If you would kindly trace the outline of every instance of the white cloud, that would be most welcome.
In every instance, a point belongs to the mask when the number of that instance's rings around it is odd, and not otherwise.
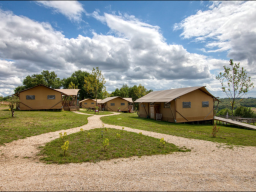
[[[255,68],[256,60],[256,40],[256,24],[255,20],[256,16],[256,1],[248,1],[244,2],[236,1],[232,2],[228,1],[229,2],[214,2],[209,8],[211,9],[204,11],[199,11],[194,15],[192,15],[186,18],[180,23],[174,25],[174,30],[183,29],[181,36],[185,38],[194,38],[198,41],[206,41],[206,47],[213,49],[207,52],[217,52],[228,51],[228,57],[233,59],[239,61],[247,60],[249,65]]]
[[[56,13],[60,13],[67,17],[69,19],[75,21],[81,21],[82,15],[82,14],[84,11],[82,4],[80,2],[73,0],[75,1],[37,1],[37,3],[43,5],[48,8],[52,8]]]
[[[210,70],[217,71],[229,61],[208,58],[203,55],[190,53],[181,45],[167,44],[158,26],[153,26],[138,20],[134,16],[103,14],[104,19],[111,32],[106,35],[94,33],[92,38],[80,35],[76,38],[66,38],[61,32],[54,30],[49,23],[40,23],[25,17],[15,15],[10,12],[0,11],[0,59],[0,73],[5,75],[0,83],[6,85],[0,89],[0,93],[11,92],[15,86],[20,85],[23,79],[29,74],[39,73],[43,70],[53,70],[62,78],[71,75],[75,70],[82,69],[89,71],[94,67],[100,67],[107,79],[107,90],[112,91],[126,83],[130,85],[138,84],[142,84],[148,88],[154,90],[174,88],[197,85],[211,85],[215,82],[214,75],[210,73]]]

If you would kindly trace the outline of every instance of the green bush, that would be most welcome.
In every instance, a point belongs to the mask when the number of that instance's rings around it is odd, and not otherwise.
[[[236,115],[234,116],[240,116],[246,118],[254,118],[256,116],[252,110],[250,109],[252,108],[241,106],[236,109],[234,114]]]
[[[232,111],[230,109],[226,108],[225,108],[221,110],[216,114],[222,116],[226,116],[226,115],[228,111],[228,115],[231,116],[232,115]]]

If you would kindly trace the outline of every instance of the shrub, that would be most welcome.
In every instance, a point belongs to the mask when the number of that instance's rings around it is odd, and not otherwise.
[[[235,111],[235,116],[240,116],[246,118],[254,118],[256,116],[252,110],[250,109],[252,108],[242,106],[238,107]]]
[[[117,133],[116,137],[119,139],[120,139],[121,135]]]
[[[142,132],[139,132],[139,135],[142,136]]]
[[[68,150],[69,145],[69,141],[66,141],[62,147],[61,145],[61,147],[64,152],[64,157],[66,154],[67,149]]]
[[[103,142],[103,147],[106,152],[106,149],[109,144],[109,139],[106,138]]]
[[[63,138],[63,136],[61,132],[60,131],[59,135],[62,140]]]
[[[161,138],[160,141],[160,143],[162,147],[165,147],[166,142],[165,142],[164,138]]]
[[[215,139],[218,131],[219,131],[220,127],[217,127],[216,123],[213,127],[212,132],[213,139],[214,137]]]
[[[91,136],[91,135],[88,131],[87,136],[89,139]]]
[[[83,132],[83,129],[81,127],[80,131]]]
[[[221,110],[216,114],[222,116],[226,116],[227,112],[228,112],[229,115],[232,115],[232,111],[230,109],[226,108],[225,108]]]

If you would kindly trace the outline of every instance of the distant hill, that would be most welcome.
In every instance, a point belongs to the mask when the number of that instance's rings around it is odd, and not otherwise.
[[[241,105],[241,106],[248,107],[256,107],[256,98],[248,97],[250,98],[243,98],[242,97],[242,101],[237,104],[235,104],[235,109]],[[229,99],[227,98],[220,98],[219,101],[220,99],[219,108],[218,106],[218,111],[222,109],[227,108],[231,109],[231,105]],[[236,101],[241,100],[241,98],[235,100],[238,100]],[[215,105],[217,105],[217,102],[215,102]]]

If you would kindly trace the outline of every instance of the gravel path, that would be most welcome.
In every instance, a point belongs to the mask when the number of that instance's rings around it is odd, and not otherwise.
[[[102,127],[102,123],[100,119],[101,115],[88,117],[88,124],[77,128],[48,133],[19,140],[8,143],[4,146],[0,146],[0,190],[41,190],[56,190],[60,191],[67,190],[124,190],[128,191],[137,190],[157,191],[162,190],[228,190],[232,191],[237,190],[252,191],[256,191],[256,147],[236,147],[230,149],[217,143],[206,141],[190,139],[140,130],[133,129],[125,127],[125,131],[140,132],[146,135],[158,138],[164,137],[166,141],[173,143],[179,146],[185,146],[191,149],[191,152],[181,153],[175,153],[167,155],[145,156],[140,158],[136,157],[117,159],[95,163],[67,164],[63,165],[49,164],[45,164],[39,161],[36,154],[40,151],[36,148],[59,137],[59,132],[66,132],[69,134],[77,132],[82,128],[85,130]],[[105,124],[105,127],[121,129],[123,127]],[[83,113],[75,112],[79,114],[86,115]]]

